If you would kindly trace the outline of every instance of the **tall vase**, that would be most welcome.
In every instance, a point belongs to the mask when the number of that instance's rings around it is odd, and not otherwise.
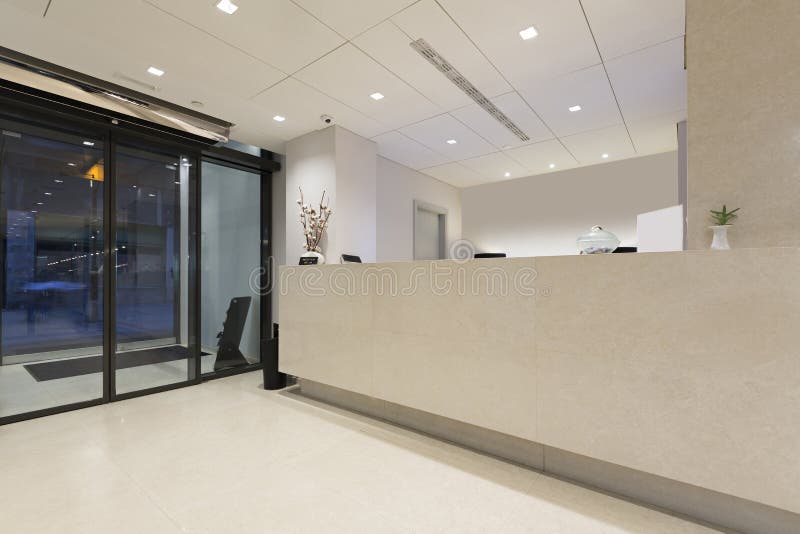
[[[715,225],[708,227],[713,230],[713,237],[710,249],[717,250],[729,250],[730,248],[727,236],[727,232],[731,225]]]

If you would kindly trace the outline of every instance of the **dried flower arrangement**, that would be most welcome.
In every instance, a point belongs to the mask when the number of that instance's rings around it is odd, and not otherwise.
[[[321,253],[320,242],[328,225],[332,210],[324,202],[325,192],[324,190],[317,209],[310,204],[305,204],[302,188],[299,188],[300,192],[300,198],[296,201],[300,208],[300,221],[303,227],[303,231],[305,239],[304,249],[307,251]]]

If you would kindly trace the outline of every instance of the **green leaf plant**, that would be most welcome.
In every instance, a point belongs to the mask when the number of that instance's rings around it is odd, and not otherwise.
[[[721,211],[714,210],[710,210],[711,216],[715,223],[720,226],[725,225],[731,225],[733,220],[739,216],[735,213],[741,208],[738,208],[728,211],[724,204]]]

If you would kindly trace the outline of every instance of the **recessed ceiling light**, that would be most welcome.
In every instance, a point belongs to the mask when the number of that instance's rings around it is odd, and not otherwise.
[[[38,202],[35,204],[39,205],[43,205],[45,203],[41,202]]]
[[[156,197],[156,194],[152,193],[149,193],[148,196],[151,197]]]
[[[155,76],[162,76],[165,72],[165,71],[156,67],[152,66],[150,66],[147,70],[147,72]]]
[[[221,0],[215,5],[218,9],[228,14],[233,14],[238,10],[238,6],[229,0]]]
[[[38,213],[38,211],[36,210],[31,210],[31,213]]]
[[[608,153],[604,153],[600,156],[604,159],[606,159],[610,156],[609,155]]]
[[[534,26],[530,26],[524,29],[519,32],[519,34],[523,40],[528,40],[538,36],[538,32]]]
[[[175,181],[173,182],[177,185],[179,185],[182,183],[179,181]]]
[[[277,122],[283,122],[287,119],[285,117],[280,115],[277,115],[273,117],[273,120]]]
[[[506,177],[510,177],[511,175],[511,173],[509,172],[505,172],[504,175]]]
[[[54,179],[54,182],[57,183],[63,183],[63,180],[59,179]]]
[[[556,167],[555,163],[550,163],[549,166],[550,169],[552,169]]]
[[[67,164],[67,165],[72,167],[76,166],[76,164],[71,162],[70,162],[68,163]]]
[[[95,143],[91,141],[83,141],[83,143],[86,147],[87,146],[91,147],[95,145]]]
[[[45,192],[44,195],[47,196],[52,196],[52,192]]]
[[[380,100],[384,98],[384,95],[379,92],[374,92],[376,93],[373,93],[369,96],[374,100]]]
[[[567,109],[571,112],[575,112],[583,110],[581,109],[583,108],[579,105],[573,105],[575,106],[571,106]]]
[[[449,139],[445,142],[448,144],[453,145],[457,143],[458,142],[454,139]]]

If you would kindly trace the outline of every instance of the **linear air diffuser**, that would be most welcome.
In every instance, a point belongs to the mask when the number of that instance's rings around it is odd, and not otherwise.
[[[419,39],[410,43],[410,46],[441,72],[454,84],[465,93],[489,114],[503,125],[522,141],[529,141],[530,137],[526,134],[510,119],[501,111],[463,75],[428,43],[423,39]]]

